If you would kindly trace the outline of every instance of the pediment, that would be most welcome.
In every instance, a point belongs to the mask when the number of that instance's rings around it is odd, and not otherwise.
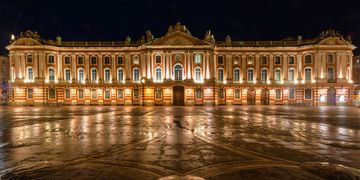
[[[321,45],[346,45],[344,46],[350,45],[349,43],[339,37],[330,37],[326,38],[322,40],[317,44]]]
[[[30,38],[21,38],[12,43],[12,45],[23,46],[33,46],[40,45],[42,44],[38,41],[34,39]]]
[[[152,45],[169,46],[178,46],[197,45],[210,45],[210,43],[208,43],[190,35],[182,32],[172,32],[174,33],[167,34],[164,36],[160,38],[155,40],[148,45]]]

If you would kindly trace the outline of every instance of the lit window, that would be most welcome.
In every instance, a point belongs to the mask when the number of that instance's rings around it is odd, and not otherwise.
[[[176,65],[174,68],[174,76],[175,80],[182,80],[182,66],[180,65]]]
[[[279,69],[275,69],[275,80],[274,78],[275,82],[280,82],[281,80],[281,70]]]
[[[123,81],[123,69],[118,69],[117,74],[117,80],[120,81],[118,82]]]
[[[195,54],[195,64],[201,64],[201,63],[202,59],[201,61],[202,58],[200,54]]]
[[[312,99],[312,90],[310,89],[305,89],[305,99],[308,99],[306,100]]]
[[[345,96],[344,95],[340,95],[339,98],[339,102],[345,102]]]
[[[105,99],[110,99],[111,96],[110,91],[111,90],[107,89],[105,91]]]
[[[70,98],[70,89],[65,89],[65,98],[68,99]]]
[[[28,80],[31,80],[29,81],[33,80],[33,68],[32,67],[28,67],[27,70],[27,76]]]
[[[27,63],[32,63],[33,61],[33,55],[32,54],[28,54],[27,53],[26,58]]]
[[[248,69],[247,72],[247,81],[249,82],[253,82],[253,76],[254,70],[252,69]]]
[[[82,56],[78,56],[78,60],[77,64],[84,64],[84,57]]]
[[[133,64],[135,64],[135,65],[139,64],[139,57],[136,55],[134,55],[133,58]]]
[[[311,75],[312,76],[311,72],[312,74],[311,69],[312,68],[305,68],[305,81],[311,81],[311,77],[312,79]]]
[[[236,99],[240,99],[240,93],[241,93],[240,89],[235,89],[234,94],[234,98]]]
[[[327,77],[329,81],[333,81],[334,79],[334,68],[330,67],[328,68]]]
[[[267,69],[261,69],[261,81],[264,83],[266,83],[267,79]]]
[[[155,63],[160,64],[161,62],[161,55],[156,55],[155,58]]]
[[[64,64],[68,64],[67,65],[71,63],[70,57],[69,56],[65,56],[64,61],[65,61]]]
[[[195,82],[201,82],[201,69],[200,68],[196,68],[195,71]]]
[[[236,65],[240,64],[240,57],[238,56],[234,56],[233,60],[233,64]]]
[[[265,65],[268,64],[267,61],[267,57],[265,56],[261,56],[261,64]]]
[[[289,99],[295,99],[295,89],[289,89]]]
[[[97,89],[92,89],[91,91],[91,95],[92,99],[96,99],[97,97]]]
[[[223,82],[224,78],[223,80],[223,69],[218,69],[218,80],[219,82]]]
[[[78,69],[78,80],[79,82],[83,82],[84,80],[84,69]]]
[[[234,69],[233,76],[233,81],[236,82],[240,82],[240,69],[236,68],[238,69]]]
[[[108,68],[107,67],[104,71],[104,80],[105,82],[109,82],[110,80],[110,69]]]
[[[53,68],[49,68],[48,71],[49,80],[52,81],[56,80],[55,79],[55,70]]]
[[[49,95],[49,99],[55,99],[56,97],[56,90],[52,88],[51,87],[48,91]]]
[[[218,56],[217,59],[217,64],[220,65],[224,64],[224,60],[223,56]]]
[[[65,81],[70,81],[71,79],[71,74],[70,69],[65,69]]]
[[[109,56],[105,56],[104,59],[104,63],[105,65],[109,65],[110,63],[110,57]]]
[[[32,99],[33,97],[33,89],[27,89],[27,98]]]
[[[91,56],[91,64],[93,65],[97,64],[97,57],[95,56]]]
[[[124,95],[123,94],[123,89],[118,89],[117,92],[117,98],[119,99],[123,99]]]
[[[294,81],[294,77],[295,71],[294,69],[289,69],[288,72],[288,81]]]
[[[133,73],[133,79],[135,82],[139,82],[140,80],[140,73],[138,68],[134,68]]]
[[[96,82],[98,80],[97,77],[97,68],[96,70],[95,68],[91,70],[91,80],[92,82]]]
[[[162,80],[162,72],[161,68],[157,67],[159,68],[156,68],[156,82],[161,82]]]
[[[274,63],[276,65],[280,65],[281,63],[281,57],[279,56],[275,56]]]
[[[324,95],[321,95],[320,98],[320,102],[326,102],[326,99]]]
[[[48,63],[50,64],[54,64],[55,59],[53,55],[49,55],[48,58]]]
[[[254,64],[254,57],[252,56],[247,56],[247,64],[250,65]]]
[[[84,97],[84,90],[82,89],[78,89],[78,97],[79,99],[83,99]]]
[[[291,65],[295,64],[295,57],[293,56],[289,56],[289,60],[288,58],[289,62],[287,63]]]
[[[305,55],[305,64],[311,64],[312,62],[312,56],[310,55]]]
[[[281,94],[281,89],[276,89],[275,92],[275,98],[276,100],[280,100],[281,98],[282,92]]]
[[[117,58],[117,62],[119,65],[123,65],[123,57],[122,56],[118,56]]]
[[[201,99],[202,97],[202,89],[198,88],[196,89],[195,90],[195,95],[196,99]]]

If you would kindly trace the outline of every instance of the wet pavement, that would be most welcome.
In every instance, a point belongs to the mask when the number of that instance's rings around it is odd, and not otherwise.
[[[174,177],[200,177],[208,179],[252,179],[256,178],[269,179],[322,179],[303,168],[300,164],[308,162],[328,162],[360,169],[360,109],[353,107],[300,107],[272,106],[160,107],[79,106],[65,107],[12,107],[0,106],[0,179],[33,178],[58,179],[72,179],[76,178],[89,179],[174,179]]]

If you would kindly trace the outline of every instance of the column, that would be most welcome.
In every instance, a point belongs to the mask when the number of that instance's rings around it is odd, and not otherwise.
[[[111,53],[111,62],[112,76],[112,81],[113,83],[116,82],[117,78],[116,62],[116,57],[114,53]]]
[[[131,60],[131,55],[128,51],[127,54],[126,52],[124,56],[125,60],[125,66],[124,71],[125,69],[126,79],[124,80],[128,81],[131,81],[132,79],[132,75]]]
[[[208,65],[210,68],[210,79],[215,80],[216,74],[215,76],[216,72],[216,63],[217,65],[216,60],[217,60],[216,55],[215,53],[211,52],[210,55],[209,63],[210,62]]]
[[[38,52],[37,52],[33,54],[33,63],[34,61],[33,71],[35,82],[38,78],[39,80],[39,67],[38,69],[39,57]]]
[[[285,54],[283,56],[283,63],[282,61],[283,65],[282,71],[283,75],[282,80],[285,81],[287,80],[288,72],[288,67],[287,69],[288,65],[288,56],[289,55]]]
[[[350,70],[349,73],[350,71],[349,77],[349,79],[352,83],[353,81],[353,76],[352,78],[353,72],[353,54],[351,53],[347,56],[349,56],[350,62]]]
[[[226,72],[226,77],[223,79],[226,79],[226,81],[231,82],[232,78],[232,68],[229,66],[232,64],[231,59],[232,55],[231,57],[231,54],[226,54],[225,57],[226,58],[225,61],[226,61],[225,65],[227,66],[225,66],[226,70],[225,68]]]
[[[241,63],[240,61],[241,65],[241,69],[242,67],[241,74],[242,79],[245,83],[247,81],[247,77],[246,62],[246,56],[247,55],[243,54],[241,56]]]
[[[269,71],[269,79],[271,83],[272,83],[274,79],[273,77],[274,73],[273,75],[274,66],[273,68],[274,60],[274,56],[275,55],[271,54],[269,56],[269,66],[270,64]]]
[[[255,70],[254,75],[254,81],[255,79],[258,83],[260,80],[260,70],[259,70],[260,68],[259,63],[260,65],[259,58],[259,54],[255,54],[255,67],[254,72]]]
[[[297,80],[300,80],[301,82],[302,78],[302,55],[300,54],[298,54],[296,60],[298,66],[297,70],[298,68],[298,73]]]
[[[209,57],[210,59],[209,55],[210,56],[209,52],[207,52],[205,53],[205,57],[204,61],[205,60],[203,69],[205,70],[205,77],[207,80],[210,79],[210,72]]]
[[[166,66],[165,64],[166,70],[166,79],[170,79],[170,68],[169,53],[167,52],[166,51],[165,58]]]
[[[190,66],[191,62],[190,52],[187,52],[186,55],[187,56],[186,59],[187,65],[186,63],[187,69],[187,79],[192,79],[191,72],[191,64]]]
[[[77,78],[76,75],[77,74],[76,71],[77,73],[76,66],[76,56],[75,54],[71,54],[71,68],[72,66],[71,71],[72,72],[71,75],[73,83]]]
[[[98,55],[100,54],[97,55],[98,59],[98,75],[99,83],[102,83],[103,81],[103,72],[104,74],[103,69],[103,65],[102,65],[103,63],[102,54]]]
[[[142,78],[145,78],[147,76],[146,73],[146,54],[142,53],[140,56],[141,60],[140,59],[141,67],[141,74]]]
[[[57,80],[61,81],[62,79],[62,54],[59,53],[56,57],[57,57],[57,74],[56,72],[57,76]]]

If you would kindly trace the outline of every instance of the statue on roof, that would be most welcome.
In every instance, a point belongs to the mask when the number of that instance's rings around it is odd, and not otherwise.
[[[21,32],[20,34],[20,38],[29,38],[37,40],[40,40],[40,37],[37,31],[34,31],[34,32],[30,30],[26,30],[28,31],[25,31],[25,33]]]
[[[191,35],[189,31],[186,27],[187,26],[183,25],[179,22],[178,22],[174,25],[176,26],[169,26],[167,33],[167,34],[175,32],[181,32]]]
[[[211,44],[215,44],[215,39],[213,35],[212,35],[210,30],[209,30],[207,31],[206,32],[204,37],[204,41],[211,43]]]

